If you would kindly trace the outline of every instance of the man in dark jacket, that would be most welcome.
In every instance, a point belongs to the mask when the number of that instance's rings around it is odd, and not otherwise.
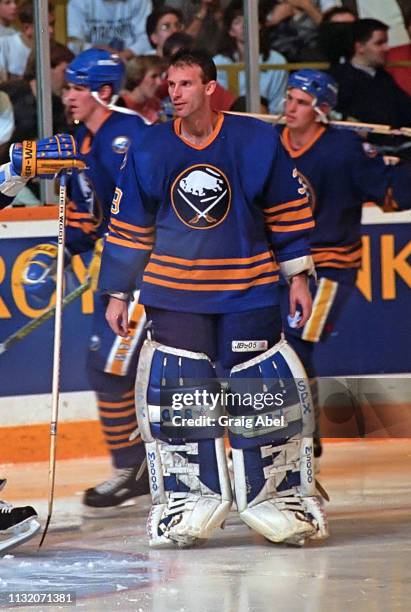
[[[348,63],[332,67],[332,73],[339,86],[339,92],[337,108],[345,117],[349,116],[364,122],[388,124],[395,127],[411,125],[411,98],[395,82],[391,76],[384,68],[385,59],[388,48],[388,26],[380,21],[372,19],[361,19],[353,24],[353,41],[351,58]]]

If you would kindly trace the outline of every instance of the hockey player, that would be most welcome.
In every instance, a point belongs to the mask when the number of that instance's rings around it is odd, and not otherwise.
[[[382,206],[390,200],[400,209],[410,208],[411,164],[386,165],[382,157],[367,154],[362,140],[354,132],[337,129],[327,125],[327,116],[337,103],[337,85],[331,76],[321,71],[305,69],[293,73],[289,79],[284,112],[287,126],[275,126],[283,146],[295,163],[301,180],[306,185],[315,221],[315,227],[310,235],[311,248],[318,279],[316,287],[312,282],[313,298],[313,309],[311,317],[302,327],[292,327],[287,319],[288,305],[288,289],[283,285],[283,317],[286,337],[303,362],[308,375],[313,381],[313,398],[315,405],[317,397],[313,359],[313,350],[316,342],[323,340],[334,328],[339,314],[349,296],[354,289],[358,270],[361,265],[362,250],[361,237],[361,222],[362,204],[370,200]],[[321,456],[321,447],[317,425],[314,448],[316,456]]]
[[[110,208],[120,166],[131,142],[137,143],[147,128],[144,122],[135,112],[118,108],[115,103],[124,80],[125,72],[124,65],[118,56],[105,50],[92,48],[81,53],[66,68],[67,91],[65,101],[73,117],[80,125],[75,137],[81,157],[87,165],[86,170],[72,173],[68,187],[69,199],[67,217],[66,247],[69,261],[72,254],[82,253],[91,257],[96,241],[107,231]],[[104,315],[107,297],[95,294],[93,326],[88,357],[88,374],[91,386],[96,391],[100,419],[115,470],[113,478],[84,492],[85,515],[103,515],[139,496],[149,492],[144,456],[144,448],[138,435],[134,404],[134,381],[137,355],[144,323],[143,309],[136,302],[130,305],[130,317],[133,324],[133,335],[127,340],[116,338],[105,321]],[[40,244],[25,268],[23,283],[27,293],[35,298],[41,296],[48,301],[55,286],[53,276],[55,266],[56,244]]]
[[[137,419],[146,447],[153,504],[147,524],[151,547],[190,546],[203,542],[227,518],[232,501],[224,447],[222,404],[228,403],[230,436],[233,452],[236,503],[241,519],[272,542],[302,544],[306,538],[326,536],[326,523],[313,489],[311,423],[312,412],[302,365],[288,344],[280,340],[281,324],[277,292],[279,270],[290,282],[290,314],[301,309],[303,326],[312,311],[306,276],[313,270],[307,237],[313,223],[307,197],[273,128],[259,121],[213,113],[209,101],[216,85],[216,69],[212,59],[200,51],[181,51],[172,57],[168,75],[169,92],[177,115],[176,121],[153,127],[138,148],[131,146],[113,201],[110,230],[103,253],[100,286],[111,295],[106,317],[115,332],[127,338],[129,300],[137,274],[142,277],[140,300],[151,323],[151,339],[146,341],[139,359],[136,388]],[[284,395],[284,405],[276,408],[264,393],[278,388]],[[262,391],[263,401],[257,404],[246,402],[246,390]],[[231,393],[225,397],[215,372],[228,376]],[[277,429],[275,414],[284,416],[284,425]],[[190,394],[204,399],[193,403]],[[209,398],[221,398],[212,407]]]
[[[13,145],[10,154],[10,162],[0,166],[0,209],[9,205],[17,194],[31,177],[40,175],[46,178],[53,178],[60,170],[65,169],[84,168],[84,163],[76,158],[77,153],[74,139],[69,135],[58,135],[37,142],[27,141]],[[40,524],[37,520],[37,511],[31,506],[17,507],[0,500],[0,552],[3,553],[32,538],[40,528]],[[0,491],[4,488],[7,480],[0,480]]]

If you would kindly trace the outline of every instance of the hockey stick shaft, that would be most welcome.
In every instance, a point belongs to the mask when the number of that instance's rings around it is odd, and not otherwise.
[[[52,514],[54,497],[56,461],[57,430],[60,386],[61,350],[61,339],[62,315],[64,288],[64,263],[66,208],[66,184],[67,176],[63,172],[60,178],[59,201],[58,240],[56,282],[56,295],[53,360],[52,395],[52,411],[50,427],[50,447],[49,470],[48,507],[48,514],[46,523],[39,546],[39,549],[45,540]]]
[[[0,344],[0,355],[8,350],[16,343],[21,340],[22,340],[48,320],[54,316],[56,309],[55,305],[46,310],[43,314],[27,323],[12,334]],[[63,308],[65,307],[79,297],[91,287],[91,279],[88,279],[67,295],[63,300]]]
[[[354,131],[392,135],[402,135],[407,137],[411,137],[411,128],[404,127],[398,128],[392,128],[391,126],[382,124],[376,124],[348,121],[330,121],[329,125],[339,129],[346,129]],[[245,116],[262,120],[269,123],[277,124],[277,123],[281,124],[285,123],[285,119],[283,115],[256,114],[252,113],[242,113],[227,111],[225,113],[234,115]]]

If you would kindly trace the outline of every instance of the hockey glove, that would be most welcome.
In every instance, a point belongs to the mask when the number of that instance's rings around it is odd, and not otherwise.
[[[86,166],[84,162],[78,158],[77,147],[73,136],[66,134],[57,134],[57,135],[37,141],[27,140],[20,143],[13,144],[10,149],[10,156],[13,172],[27,179],[34,177],[52,178],[62,170],[79,169],[84,169]]]

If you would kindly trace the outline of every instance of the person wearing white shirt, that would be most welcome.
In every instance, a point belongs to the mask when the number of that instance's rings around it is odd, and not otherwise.
[[[108,46],[120,52],[127,52],[138,55],[148,53],[152,50],[145,31],[146,20],[152,9],[152,0],[69,0],[67,7],[67,30],[69,41],[69,46],[75,54],[87,48],[98,46]]]
[[[12,22],[16,20],[17,16],[17,4],[15,0],[0,0],[0,37],[4,36],[8,36],[15,33],[17,31],[11,26]]]

